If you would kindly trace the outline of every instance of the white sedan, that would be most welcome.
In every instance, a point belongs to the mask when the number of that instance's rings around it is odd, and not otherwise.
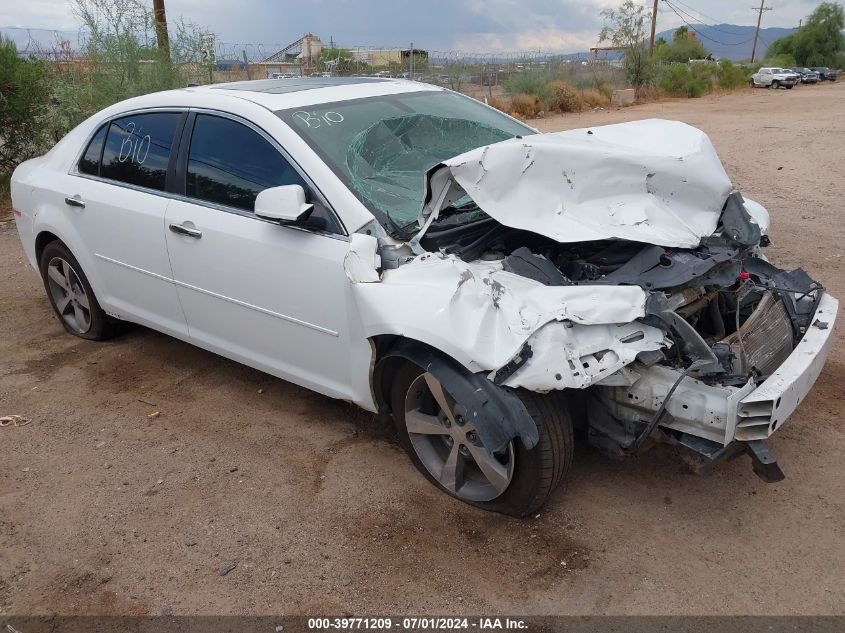
[[[706,135],[679,122],[645,121],[544,135],[478,101],[422,83],[374,78],[305,78],[235,83],[150,94],[114,105],[83,122],[45,155],[19,165],[11,182],[18,231],[29,261],[42,277],[50,301],[67,332],[91,340],[106,339],[121,321],[145,325],[313,390],[394,418],[400,441],[419,470],[436,486],[467,503],[520,516],[535,511],[565,476],[573,457],[573,430],[580,430],[591,445],[614,457],[631,457],[656,442],[670,442],[704,467],[738,450],[749,453],[756,472],[769,481],[783,477],[764,442],[793,412],[822,369],[838,304],[807,272],[779,270],[761,256],[770,223],[765,209],[735,192]]]

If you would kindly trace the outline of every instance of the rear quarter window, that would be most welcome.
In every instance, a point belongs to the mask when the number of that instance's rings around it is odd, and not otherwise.
[[[89,143],[78,165],[78,172],[90,175],[99,175],[101,158],[104,141],[108,128],[108,124],[101,126]]]

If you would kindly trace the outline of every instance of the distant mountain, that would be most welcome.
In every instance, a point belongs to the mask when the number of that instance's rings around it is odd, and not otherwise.
[[[733,60],[746,60],[750,58],[752,50],[755,30],[755,26],[725,24],[711,25],[696,25],[694,29],[700,42],[717,58],[723,58]],[[771,27],[760,29],[760,36],[758,41],[756,58],[761,59],[766,49],[773,41],[797,31],[793,28]],[[671,41],[674,29],[660,32],[656,36]]]

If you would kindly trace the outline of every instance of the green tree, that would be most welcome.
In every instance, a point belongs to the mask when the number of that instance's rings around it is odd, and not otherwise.
[[[604,42],[608,41],[622,49],[624,54],[623,64],[626,72],[627,80],[634,86],[638,88],[650,82],[652,77],[652,70],[645,41],[646,33],[646,22],[648,14],[645,7],[637,5],[633,0],[627,0],[617,9],[605,9],[601,13],[605,23],[599,34],[599,41]]]
[[[832,65],[838,53],[845,50],[845,38],[841,32],[845,27],[845,12],[839,3],[823,2],[813,12],[808,19],[806,25],[802,27],[796,35],[793,55],[799,63],[809,66]]]
[[[794,33],[773,41],[771,45],[767,49],[764,58],[769,59],[781,55],[793,55],[795,44],[795,35]]]
[[[2,139],[0,146],[0,177],[3,185],[18,163],[38,153],[44,140],[43,117],[47,108],[47,95],[46,68],[43,62],[33,58],[21,58],[13,41],[0,36],[0,135]]]
[[[655,48],[655,58],[664,62],[673,62],[686,63],[691,59],[703,59],[708,57],[710,53],[700,42],[691,35],[689,29],[685,26],[681,26],[674,32],[672,43],[667,43],[657,44]]]
[[[845,48],[845,36],[841,33],[845,27],[845,12],[839,2],[823,2],[811,14],[802,28],[795,33],[774,41],[765,54],[767,58],[790,54],[800,66],[834,66]]]
[[[353,53],[350,49],[338,48],[324,48],[320,51],[319,58],[319,64],[321,68],[328,72],[337,73],[345,73],[352,72],[355,66],[353,59]]]

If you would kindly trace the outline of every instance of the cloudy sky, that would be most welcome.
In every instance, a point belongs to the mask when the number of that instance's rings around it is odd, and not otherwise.
[[[622,0],[356,0],[310,0],[306,2],[286,0],[166,0],[168,15],[174,17],[179,15],[207,27],[218,35],[219,41],[240,45],[259,44],[268,49],[289,43],[310,30],[327,42],[332,38],[342,46],[405,46],[410,42],[433,51],[503,52],[541,49],[545,51],[570,52],[585,50],[596,42],[596,35],[601,26],[600,10],[618,6]],[[0,5],[0,27],[24,27],[76,31],[76,24],[68,0],[1,0]],[[757,2],[729,0],[671,0],[675,5],[705,23],[754,24],[757,14],[749,8]],[[791,27],[811,12],[820,0],[766,0],[773,10],[765,12],[762,25]],[[662,0],[658,16],[658,31],[679,26],[681,21]],[[639,0],[641,4],[651,6],[651,0]]]

